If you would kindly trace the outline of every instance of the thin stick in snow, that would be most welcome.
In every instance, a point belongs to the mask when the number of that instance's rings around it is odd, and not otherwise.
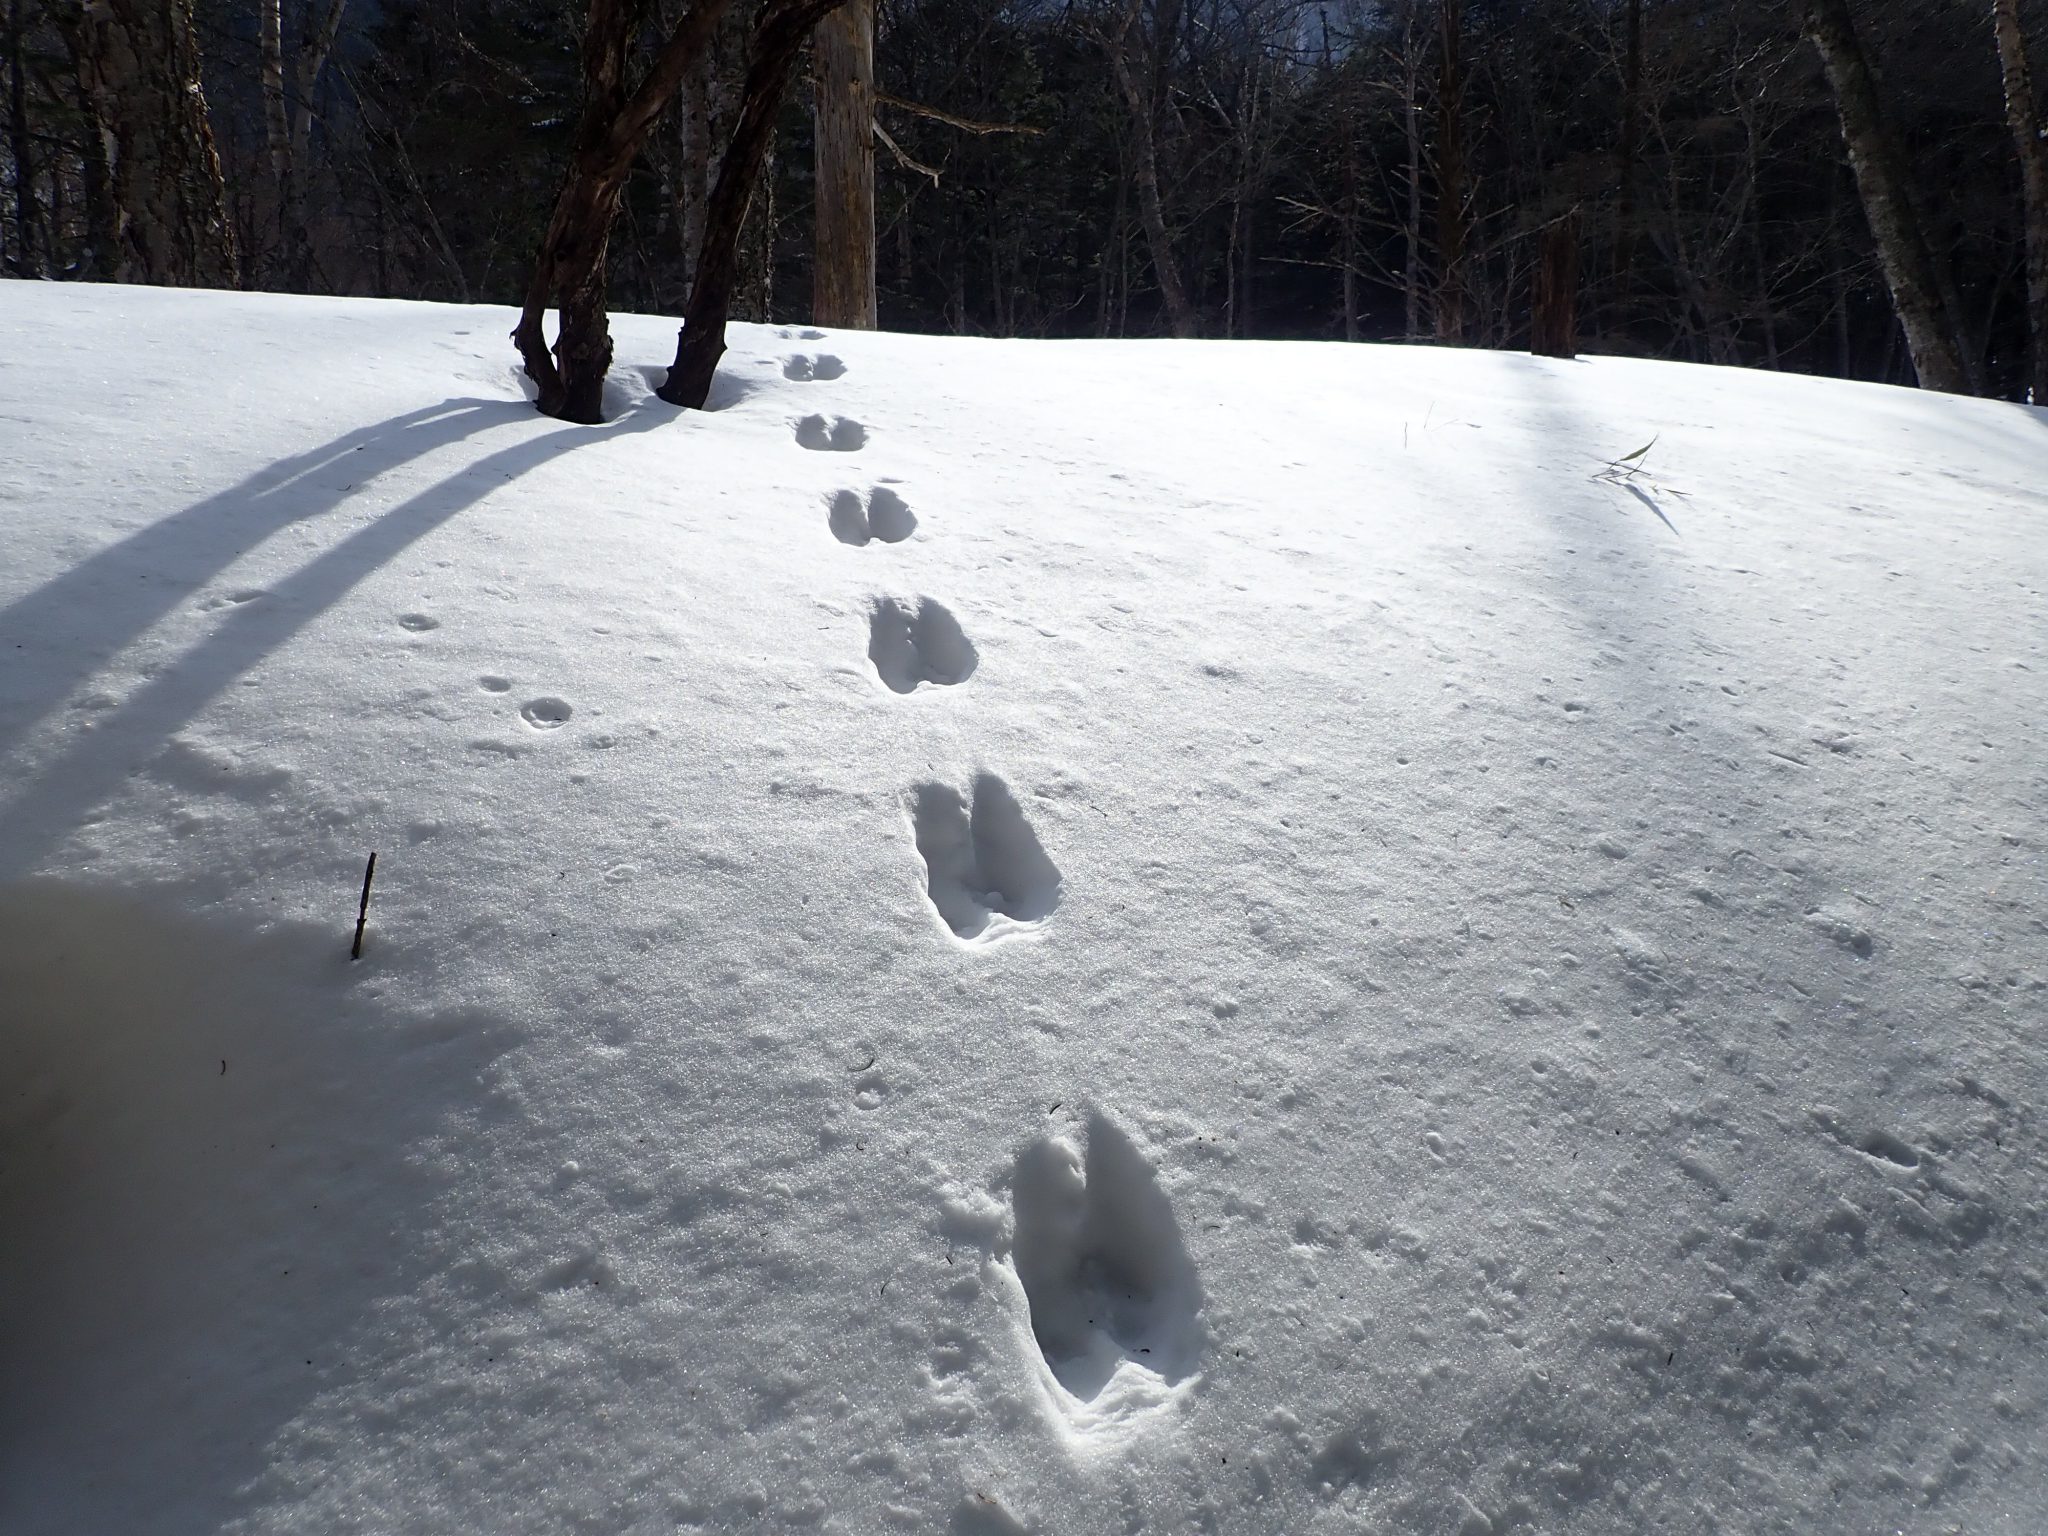
[[[351,954],[352,960],[360,960],[363,938],[377,857],[376,852],[372,851],[367,862],[360,899],[358,919],[355,930]]]

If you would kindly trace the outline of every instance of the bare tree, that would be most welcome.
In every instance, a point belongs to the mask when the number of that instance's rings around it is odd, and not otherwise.
[[[877,322],[875,218],[874,0],[849,0],[819,23],[814,36],[815,190],[814,283],[813,323],[871,330]]]
[[[584,102],[568,168],[533,268],[520,321],[512,335],[545,414],[590,424],[601,420],[603,383],[612,357],[606,290],[606,256],[624,182],[642,144],[694,58],[703,50],[728,0],[693,0],[637,82],[628,78],[629,53],[652,0],[592,0],[583,43]],[[551,302],[559,311],[559,335],[552,351],[545,340],[545,317]]]
[[[31,277],[40,276],[41,213],[36,193],[36,161],[27,109],[25,56],[27,35],[23,17],[23,0],[10,0],[8,14],[9,102],[9,134],[16,221],[16,253],[8,262],[16,276]]]
[[[724,335],[739,274],[739,238],[796,60],[810,31],[845,0],[767,0],[748,45],[749,63],[737,117],[706,212],[704,238],[672,368],[657,393],[663,400],[687,408],[702,408],[725,348]]]
[[[259,0],[259,55],[267,151],[279,224],[284,225],[291,178],[290,135],[284,78],[281,0]],[[273,257],[281,255],[290,235],[282,228]]]
[[[1436,334],[1439,340],[1458,342],[1467,338],[1470,296],[1467,251],[1469,241],[1468,198],[1464,119],[1463,0],[1440,0],[1440,24],[1436,151],[1436,210],[1438,267],[1436,301]]]
[[[1160,186],[1156,117],[1166,74],[1166,62],[1180,10],[1180,0],[1162,0],[1165,8],[1149,38],[1150,65],[1145,82],[1140,80],[1133,36],[1145,32],[1140,25],[1145,0],[1127,0],[1116,29],[1102,37],[1128,115],[1132,141],[1131,174],[1138,193],[1139,214],[1170,328],[1175,337],[1188,338],[1197,334],[1197,319],[1184,284],[1165,218]]]
[[[1621,117],[1618,144],[1618,190],[1616,280],[1622,302],[1627,304],[1635,255],[1636,190],[1642,142],[1643,28],[1642,0],[1627,0]]]
[[[1994,27],[2001,64],[2007,117],[2021,166],[2028,330],[2030,341],[2030,388],[2035,405],[2048,405],[2048,144],[2033,94],[2017,0],[1992,0]]]
[[[1532,290],[1531,352],[1536,355],[1567,359],[1577,356],[1577,308],[1580,260],[1581,214],[1576,206],[1543,228],[1540,233],[1538,265]]]
[[[222,174],[200,76],[200,57],[190,0],[94,0],[59,13],[77,70],[79,93],[105,169],[107,207],[112,216],[111,274],[117,281],[190,286],[235,286],[239,279],[237,244],[228,218]]]
[[[1911,196],[1907,163],[1883,116],[1874,79],[1845,0],[1806,0],[1804,29],[1822,57],[1833,92],[1852,170],[1919,382],[1924,387],[1958,393],[1970,391],[1961,349],[1943,307],[1939,274]]]

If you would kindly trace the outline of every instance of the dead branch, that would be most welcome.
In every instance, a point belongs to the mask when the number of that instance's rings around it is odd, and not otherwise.
[[[1015,133],[1038,136],[1047,132],[1043,127],[1026,124],[988,122],[966,118],[877,90],[873,98],[878,105],[886,105],[937,121],[978,136],[1006,133]]]

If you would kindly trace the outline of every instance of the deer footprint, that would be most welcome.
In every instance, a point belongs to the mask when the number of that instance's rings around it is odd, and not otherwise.
[[[873,488],[864,504],[859,492],[851,489],[841,490],[830,495],[828,525],[839,542],[858,547],[875,540],[891,544],[908,539],[917,526],[917,518],[899,494],[885,486]]]
[[[783,375],[786,379],[797,381],[831,381],[844,376],[847,368],[837,356],[822,354],[815,357],[795,353],[784,361]]]
[[[858,420],[842,417],[828,418],[821,414],[812,414],[801,419],[795,426],[796,441],[803,447],[815,451],[853,452],[862,448],[866,441],[866,430]]]
[[[1079,1146],[1063,1135],[1038,1140],[1019,1156],[1013,1180],[1013,1264],[1028,1303],[1033,1338],[1059,1391],[1058,1404],[1082,1430],[1105,1428],[1162,1405],[1194,1374],[1202,1345],[1202,1291],[1169,1202],[1146,1158],[1116,1125],[1098,1112],[1089,1117]]]
[[[928,782],[916,790],[911,808],[916,846],[926,866],[928,895],[935,912],[959,940],[979,945],[1039,929],[1058,905],[1062,876],[1045,852],[1006,783],[992,773],[980,773],[974,780],[971,804],[949,785]]]
[[[907,695],[926,683],[947,687],[963,682],[975,669],[979,655],[950,611],[930,598],[919,598],[913,608],[890,598],[878,598],[871,609],[868,654],[881,681],[894,692]]]

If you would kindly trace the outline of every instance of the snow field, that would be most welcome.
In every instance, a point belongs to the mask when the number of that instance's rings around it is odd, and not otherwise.
[[[2048,1283],[2042,1229],[2044,416],[2008,406],[1720,370],[1331,346],[1007,343],[739,329],[712,412],[676,418],[622,367],[610,425],[570,429],[525,407],[496,310],[16,285],[0,288],[0,882],[0,1525],[10,1530],[1656,1531],[2040,1529]],[[345,959],[364,855],[380,864],[365,961]],[[621,362],[665,356],[672,326],[626,317]],[[1594,475],[1655,435],[1639,477]]]

